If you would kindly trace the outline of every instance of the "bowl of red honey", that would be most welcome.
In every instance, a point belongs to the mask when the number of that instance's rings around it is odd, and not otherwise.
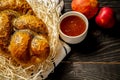
[[[85,15],[82,14],[82,13],[74,11],[70,11],[68,12],[67,12],[62,15],[61,16],[60,18],[59,31],[61,39],[62,39],[66,42],[70,44],[76,44],[82,42],[85,38],[87,34],[88,28],[88,20],[85,16]]]

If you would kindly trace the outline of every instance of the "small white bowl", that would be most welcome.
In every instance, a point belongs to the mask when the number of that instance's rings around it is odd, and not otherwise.
[[[75,44],[79,43],[84,40],[87,34],[88,28],[88,20],[82,13],[74,11],[70,11],[65,13],[60,17],[60,21],[59,28],[58,27],[60,35],[61,39],[62,39],[66,42],[70,44]],[[77,16],[81,18],[85,23],[86,27],[83,33],[79,35],[75,36],[69,36],[63,33],[60,27],[60,25],[63,19],[64,19],[69,16]]]

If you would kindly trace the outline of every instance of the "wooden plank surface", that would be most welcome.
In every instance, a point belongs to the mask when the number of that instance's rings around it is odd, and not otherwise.
[[[67,62],[60,64],[55,70],[53,74],[51,74],[47,80],[120,80],[120,65],[118,64],[114,64],[110,63],[106,64],[107,63],[103,64],[105,63],[80,63],[78,62],[66,63]]]
[[[100,8],[104,6],[108,6],[112,8],[115,11],[116,23],[114,27],[115,28],[104,30],[106,29],[102,29],[96,25],[95,20],[95,18],[90,19],[89,22],[89,29],[88,34],[86,38],[82,43],[74,45],[70,45],[72,50],[69,55],[67,55],[63,61],[56,67],[53,73],[49,75],[49,77],[45,80],[120,80],[120,0],[98,0],[100,5]],[[63,13],[68,12],[66,11],[71,11],[71,1],[73,0],[64,0],[65,4],[64,8],[62,12]]]

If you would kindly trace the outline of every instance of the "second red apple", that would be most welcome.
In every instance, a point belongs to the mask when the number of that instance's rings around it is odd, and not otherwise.
[[[98,25],[103,28],[112,28],[114,26],[115,22],[114,13],[112,8],[108,7],[104,7],[100,9],[100,11],[96,17],[96,19],[95,20]]]

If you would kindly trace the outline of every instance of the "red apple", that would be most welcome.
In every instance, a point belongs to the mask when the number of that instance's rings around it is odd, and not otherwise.
[[[103,28],[112,28],[113,27],[115,23],[115,19],[113,9],[109,7],[105,7],[101,8],[98,14],[95,19],[95,20],[98,25],[99,26]]]

